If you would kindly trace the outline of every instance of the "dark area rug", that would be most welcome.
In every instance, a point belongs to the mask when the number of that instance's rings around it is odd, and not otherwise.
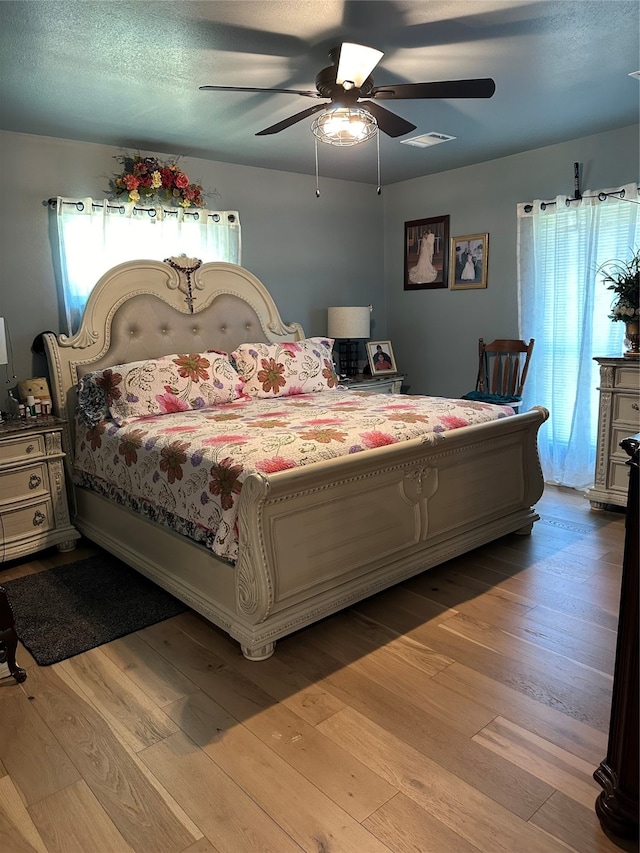
[[[46,666],[66,659],[186,611],[186,606],[161,588],[114,557],[104,554],[53,568],[3,583],[0,576],[0,585],[6,589],[15,619],[16,631],[20,640],[39,665]]]

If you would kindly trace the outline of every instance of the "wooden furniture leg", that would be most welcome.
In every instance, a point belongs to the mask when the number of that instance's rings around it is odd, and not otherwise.
[[[8,666],[9,672],[19,684],[27,679],[27,672],[17,665],[15,656],[17,648],[18,639],[15,627],[13,612],[6,592],[4,588],[0,585],[0,665],[5,664]]]

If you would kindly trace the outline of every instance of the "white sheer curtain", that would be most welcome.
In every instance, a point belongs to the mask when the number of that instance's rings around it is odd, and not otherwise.
[[[144,207],[138,204],[89,199],[73,199],[58,197],[56,201],[55,218],[59,260],[59,285],[67,323],[67,331],[69,335],[77,330],[87,298],[98,279],[110,268],[122,262],[139,258],[163,260],[167,257],[183,254],[204,261],[224,261],[241,264],[241,233],[239,217],[237,211],[214,211],[206,209],[188,209],[169,207]]]
[[[535,346],[524,394],[522,411],[538,403],[549,409],[550,418],[540,431],[539,446],[545,482],[581,489],[593,484],[598,413],[599,370],[594,356],[622,356],[625,324],[608,319],[612,297],[597,271],[604,262],[614,259],[629,260],[640,244],[640,223],[637,182],[620,188],[586,191],[581,201],[559,195],[553,202],[536,201],[518,205],[518,284],[520,336],[525,339],[535,338]]]

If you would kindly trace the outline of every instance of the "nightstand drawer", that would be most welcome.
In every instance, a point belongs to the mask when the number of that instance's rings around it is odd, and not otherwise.
[[[12,510],[4,510],[0,515],[0,528],[5,544],[17,539],[23,539],[31,535],[36,536],[54,527],[51,502],[48,498],[44,500]]]
[[[21,500],[29,499],[48,494],[49,486],[46,461],[37,464],[0,472],[0,505]]]
[[[640,427],[640,396],[636,394],[620,394],[614,395],[613,412],[613,420],[617,422],[619,421],[632,426],[636,433]]]
[[[24,419],[10,419],[0,424],[0,563],[22,557],[55,545],[62,551],[71,551],[80,535],[70,522],[65,485],[64,458],[62,443],[63,420],[51,415],[46,415]]]
[[[387,394],[400,394],[405,375],[395,375],[388,377],[380,377],[364,378],[356,380],[344,381],[342,384],[354,391],[360,391],[368,393]]]
[[[0,466],[39,457],[45,456],[46,452],[45,441],[43,434],[29,434],[1,442],[0,445]]]

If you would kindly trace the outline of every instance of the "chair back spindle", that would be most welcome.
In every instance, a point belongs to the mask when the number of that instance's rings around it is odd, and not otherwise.
[[[488,344],[481,337],[478,344],[479,362],[476,391],[470,394],[468,398],[479,399],[479,395],[487,395],[488,398],[503,397],[521,398],[535,341],[532,337],[528,343],[523,340],[513,339],[497,339]]]

